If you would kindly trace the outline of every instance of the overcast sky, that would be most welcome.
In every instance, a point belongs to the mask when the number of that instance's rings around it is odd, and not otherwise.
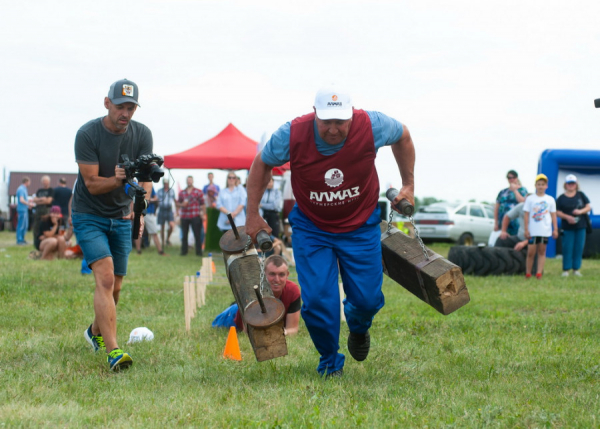
[[[76,131],[85,122],[104,115],[103,100],[111,83],[125,77],[139,84],[141,107],[133,117],[153,130],[155,152],[164,155],[180,152],[215,136],[230,122],[257,142],[284,123],[311,110],[316,92],[323,85],[334,82],[351,90],[356,108],[380,111],[403,122],[411,131],[417,152],[415,194],[450,200],[474,198],[493,202],[498,191],[507,185],[505,175],[510,168],[518,171],[524,184],[532,190],[541,151],[551,148],[600,149],[600,109],[594,109],[593,100],[600,97],[600,2],[596,1],[380,1],[162,1],[0,1],[0,75],[2,102],[0,109],[0,166],[9,171],[77,172],[72,148]],[[379,150],[377,164],[382,187],[400,186],[400,177],[389,148]],[[206,170],[192,171],[199,186],[206,182]],[[182,186],[189,171],[171,170]],[[223,186],[226,173],[217,171],[217,182]]]

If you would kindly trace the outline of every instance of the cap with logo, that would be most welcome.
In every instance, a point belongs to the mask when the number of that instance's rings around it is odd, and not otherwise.
[[[571,174],[568,174],[565,179],[565,183],[577,183],[577,177],[575,175]]]
[[[538,174],[535,179],[536,184],[538,182],[536,181],[543,180],[547,182],[548,182],[548,179],[546,175],[544,174]]]
[[[349,94],[334,87],[327,87],[319,90],[316,95],[314,106],[316,110],[316,115],[319,119],[324,120],[336,119],[345,120],[352,118],[353,111],[352,100]]]
[[[134,103],[139,106],[138,100],[139,92],[137,84],[127,79],[123,79],[113,83],[110,87],[109,91],[108,96],[112,103],[117,105],[125,103],[130,102]]]

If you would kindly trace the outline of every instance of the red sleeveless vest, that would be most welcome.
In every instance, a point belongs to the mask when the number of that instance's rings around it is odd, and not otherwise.
[[[314,131],[314,112],[292,120],[290,132],[290,148],[291,182],[295,198],[300,209],[316,226],[325,231],[338,233],[356,230],[365,223],[375,209],[379,196],[379,182],[375,164],[376,153],[370,119],[367,113],[362,110],[354,110],[351,127],[343,147],[333,155],[327,156],[320,154],[316,147]]]

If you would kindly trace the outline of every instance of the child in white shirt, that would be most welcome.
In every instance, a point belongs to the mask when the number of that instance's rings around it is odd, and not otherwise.
[[[535,186],[536,188],[536,193],[528,197],[525,202],[523,207],[525,223],[524,227],[525,231],[525,236],[528,240],[528,247],[526,265],[526,278],[530,278],[536,251],[538,256],[537,263],[537,271],[536,278],[541,279],[546,257],[546,249],[549,237],[552,236],[555,240],[558,236],[556,205],[555,199],[545,193],[548,186],[548,178],[543,174],[539,174],[536,178]]]

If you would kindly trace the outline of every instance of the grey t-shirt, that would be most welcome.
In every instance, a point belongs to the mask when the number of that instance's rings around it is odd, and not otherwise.
[[[121,134],[115,134],[109,131],[104,125],[100,117],[85,124],[78,130],[75,141],[75,158],[77,163],[93,165],[99,165],[99,177],[114,177],[116,164],[122,163],[121,154],[127,154],[131,162],[135,161],[140,155],[151,154],[153,149],[153,143],[151,131],[144,125],[135,121],[130,122],[125,133]],[[73,191],[72,212],[92,214],[107,218],[121,218],[129,214],[131,199],[127,194],[124,186],[107,193],[99,195],[92,195],[87,188],[80,171]]]
[[[523,209],[524,205],[524,202],[520,202],[514,207],[505,214],[511,220],[519,219],[519,227],[517,235],[520,241],[525,240],[524,225],[525,220],[524,219],[524,213]]]

